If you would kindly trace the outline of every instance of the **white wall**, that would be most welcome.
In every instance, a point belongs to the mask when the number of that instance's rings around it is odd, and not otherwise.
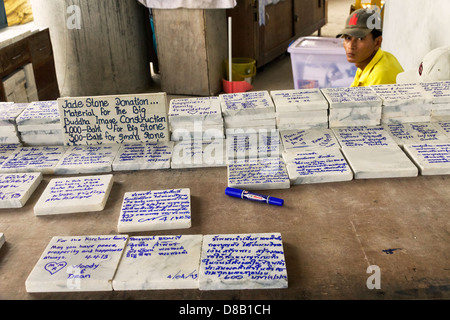
[[[450,45],[450,0],[386,0],[384,17],[382,49],[395,55],[405,70],[410,70],[418,67],[426,53],[436,48]]]

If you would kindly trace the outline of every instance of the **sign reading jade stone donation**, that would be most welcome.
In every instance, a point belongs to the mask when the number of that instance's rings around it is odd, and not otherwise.
[[[148,142],[169,141],[168,119],[167,114],[168,110],[166,93],[147,94],[85,97],[79,97],[59,98],[58,102],[65,145],[85,145],[113,143]]]

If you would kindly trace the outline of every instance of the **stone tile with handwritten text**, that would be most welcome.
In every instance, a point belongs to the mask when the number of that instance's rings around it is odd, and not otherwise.
[[[45,215],[100,211],[104,209],[108,197],[113,184],[113,174],[106,175],[82,176],[63,178],[57,178],[51,179],[41,196],[35,205],[34,210],[35,215]]]
[[[191,227],[191,200],[189,187],[180,189],[156,190],[129,192],[125,193],[123,200],[118,223],[118,229],[119,233],[146,231],[176,229],[183,229]]]
[[[200,258],[203,235],[168,235],[166,236],[150,236],[130,237],[113,282],[113,287],[115,291],[126,290],[150,290],[173,289],[198,289],[199,285],[198,276],[199,276]]]
[[[203,240],[199,280],[199,290],[229,290],[252,289],[263,289],[284,288],[288,288],[288,280],[282,238],[280,233],[259,233],[254,234],[228,234],[204,235]]]
[[[91,236],[56,236],[52,238],[26,280],[25,284],[27,292],[77,292],[100,291],[113,291],[112,282],[119,263],[128,240],[128,235],[93,235]]]

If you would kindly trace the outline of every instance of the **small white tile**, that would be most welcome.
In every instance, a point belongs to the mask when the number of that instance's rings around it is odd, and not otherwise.
[[[98,96],[92,97],[66,97],[58,99],[58,106],[64,125],[63,137],[65,145],[91,145],[116,143],[120,144],[127,143],[169,141],[168,105],[166,92],[155,93]]]
[[[158,190],[130,192],[125,193],[118,222],[118,229],[119,233],[161,230],[180,229],[191,228],[191,200],[189,188],[178,189]]]
[[[340,145],[335,136],[333,131],[328,128],[314,128],[316,129],[293,130],[289,130],[281,131],[280,133],[283,145],[284,151],[299,151],[303,149],[320,148],[339,148]]]
[[[332,128],[333,132],[334,132],[337,139],[342,147],[354,147],[377,146],[397,146],[397,143],[385,128],[381,126],[349,126],[345,127]]]
[[[419,84],[423,87],[425,91],[430,93],[432,97],[433,104],[440,103],[449,103],[450,101],[450,80],[444,80],[446,81],[427,82],[421,83]]]
[[[229,290],[252,289],[263,289],[288,288],[288,279],[285,259],[282,238],[280,233],[262,233],[258,234],[230,234],[204,235],[203,240],[199,282],[199,290]]]
[[[112,164],[113,171],[136,170],[168,169],[170,166],[174,142],[167,142],[149,143],[127,144],[122,144]]]
[[[271,113],[275,112],[275,108],[271,97],[268,91],[251,91],[251,92],[223,94],[219,95],[221,106],[222,115],[225,117],[229,116],[244,115],[250,115],[265,113],[263,114]]]
[[[275,157],[273,158],[262,158],[254,159],[236,160],[231,163],[230,161],[227,167],[228,179],[228,187],[238,188],[242,189],[253,190],[282,189],[290,188],[290,182],[284,161],[279,157]]]
[[[422,175],[443,175],[450,174],[450,143],[423,143],[421,144],[405,144],[404,147],[405,151],[419,168]]]
[[[6,159],[0,167],[0,172],[7,172],[9,173],[14,172],[18,173],[25,172],[41,172],[44,174],[54,174],[55,167],[64,154],[67,149],[63,146],[35,146],[33,147],[19,147]]]
[[[228,134],[226,141],[226,151],[228,160],[245,159],[272,157],[280,157],[282,150],[282,144],[278,130],[259,130],[258,133],[242,133]]]
[[[30,197],[36,189],[42,180],[42,173],[12,173],[10,174],[0,174],[0,208],[20,208],[24,206]]]
[[[6,239],[3,233],[0,233],[0,250],[5,243],[6,241]]]
[[[173,289],[198,289],[199,285],[199,275],[201,248],[203,235],[169,235],[167,236],[152,236],[130,237],[113,282],[113,287],[115,291],[126,290],[150,290]]]
[[[17,126],[19,127],[26,125],[41,125],[46,124],[57,125],[61,128],[61,118],[59,113],[57,101],[53,100],[51,101],[38,101],[30,103],[16,119]]]
[[[336,88],[322,88],[321,90],[323,94],[328,101],[331,109],[340,108],[381,107],[382,105],[382,101],[373,90],[369,87],[340,87]]]
[[[418,169],[403,151],[397,146],[389,146],[373,147],[343,147],[342,150],[354,174],[355,179],[387,178],[410,177],[414,177],[418,175]]]
[[[213,121],[222,121],[222,115],[221,110],[220,101],[219,97],[195,97],[193,98],[186,98],[172,99],[170,102],[168,115],[170,123],[190,121],[200,121],[204,122]]]
[[[288,113],[301,111],[322,110],[327,110],[329,106],[327,101],[323,95],[320,89],[291,89],[289,90],[275,90],[270,92],[277,112],[282,113]]]
[[[391,135],[397,143],[398,145],[402,146],[405,144],[414,144],[440,142],[445,142],[449,140],[443,129],[438,126],[434,123],[428,122],[423,122],[421,123],[400,123],[384,125],[386,129]]]
[[[353,179],[353,172],[341,152],[339,148],[334,148],[322,149],[317,148],[313,149],[307,149],[302,151],[285,153],[282,155],[285,161],[291,184],[305,184],[331,182],[348,181]]]
[[[432,104],[432,95],[427,94],[420,84],[416,83],[400,84],[392,84],[378,85],[370,86],[375,92],[383,101],[383,106],[394,106],[407,105],[428,104]]]
[[[86,176],[81,176],[66,178],[57,178],[51,179],[49,183],[34,207],[34,212],[37,216],[42,215],[63,214],[81,212],[85,212],[102,211],[104,208],[113,184],[113,175],[108,175]]]
[[[225,139],[215,139],[211,141],[195,140],[189,140],[178,141],[174,145],[171,162],[171,168],[174,169],[193,168],[212,167],[222,167],[226,166],[226,144]]]
[[[100,291],[112,291],[112,281],[118,265],[128,240],[128,235],[94,235],[92,236],[56,236],[52,238],[26,280],[25,284],[27,292],[77,292]]]
[[[68,149],[55,167],[55,174],[82,174],[105,173],[112,171],[112,164],[120,147],[118,144],[107,144],[103,145],[87,145],[66,147]]]

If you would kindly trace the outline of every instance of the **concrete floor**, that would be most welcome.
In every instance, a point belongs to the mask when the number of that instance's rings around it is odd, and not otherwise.
[[[420,176],[413,178],[357,180],[345,182],[293,186],[289,189],[264,192],[285,200],[284,207],[274,207],[227,197],[223,194],[227,184],[227,169],[223,168],[121,172],[114,173],[114,184],[104,211],[54,216],[34,217],[33,208],[52,176],[46,176],[23,209],[0,210],[0,232],[4,233],[7,241],[0,251],[0,299],[11,300],[61,299],[65,300],[80,299],[217,300],[265,299],[269,300],[350,299],[384,300],[399,299],[450,299],[450,218],[448,211],[450,204],[450,176]],[[280,232],[283,238],[289,285],[288,289],[213,291],[185,290],[165,290],[114,292],[28,294],[25,289],[25,281],[52,236],[117,234],[117,223],[124,192],[189,187],[192,197],[192,228],[183,230],[169,230],[163,234],[191,234]],[[290,60],[287,55],[278,59],[259,72],[254,80],[255,90],[269,90],[293,88]],[[368,289],[367,280],[373,274],[366,271],[372,264],[379,267],[381,288]],[[334,8],[344,8],[346,17],[350,1],[330,1],[330,18],[335,14]],[[129,235],[158,235],[162,232],[142,232]],[[324,27],[323,36],[328,33]]]

